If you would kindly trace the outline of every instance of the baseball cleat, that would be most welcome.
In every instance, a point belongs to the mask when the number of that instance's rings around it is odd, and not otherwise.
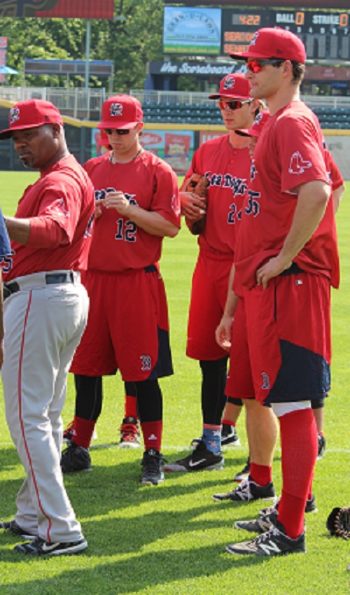
[[[237,432],[236,427],[232,425],[224,424],[222,425],[221,436],[221,445],[222,447],[227,446],[238,446],[240,445],[240,441]]]
[[[15,546],[14,550],[19,553],[34,556],[47,556],[70,555],[79,553],[85,550],[88,546],[87,541],[83,538],[77,541],[71,542],[48,542],[37,536],[33,541]]]
[[[221,453],[217,455],[207,449],[203,441],[200,441],[196,448],[187,457],[178,460],[173,463],[165,464],[164,467],[164,471],[169,472],[190,472],[208,470],[219,470],[223,468],[224,464],[224,459]]]
[[[231,554],[265,556],[269,557],[279,555],[284,555],[292,553],[303,553],[306,551],[305,542],[305,535],[301,534],[298,538],[294,539],[287,536],[283,530],[281,524],[277,527],[273,526],[266,532],[251,540],[239,543],[231,544],[226,547],[226,551]]]
[[[235,474],[233,481],[240,483],[248,478],[250,470],[250,460],[248,456],[247,462],[242,469],[242,470]]]
[[[21,537],[21,538],[30,540],[31,539],[35,539],[37,535],[34,534],[29,531],[27,531],[19,526],[15,520],[10,520],[12,521],[4,521],[0,522],[0,529],[2,529],[11,534],[17,537]]]
[[[137,418],[131,417],[124,418],[120,428],[120,435],[119,448],[129,448],[131,449],[140,447],[140,433],[138,427],[138,423]]]
[[[275,492],[274,487],[272,483],[267,484],[266,486],[262,486],[258,484],[252,480],[248,477],[248,479],[241,482],[237,488],[229,492],[225,493],[214,494],[213,499],[217,501],[229,500],[234,501],[242,502],[246,502],[259,499],[266,499],[275,497]]]
[[[162,463],[163,459],[160,453],[154,449],[150,449],[144,452],[143,458],[141,462],[142,469],[141,482],[142,485],[157,485],[164,481],[164,474],[162,468]]]
[[[61,459],[61,468],[63,473],[77,472],[82,471],[87,471],[91,470],[91,460],[90,455],[88,449],[81,446],[78,446],[72,443],[62,452]]]
[[[260,512],[258,517],[256,519],[248,520],[240,520],[235,522],[234,525],[235,528],[245,530],[249,532],[259,533],[260,534],[270,530],[272,527],[276,526],[278,510],[272,506],[270,511],[265,513]]]

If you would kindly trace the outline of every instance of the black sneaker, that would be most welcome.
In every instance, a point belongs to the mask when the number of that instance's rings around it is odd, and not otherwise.
[[[72,443],[62,452],[61,459],[61,468],[63,473],[66,473],[82,471],[87,471],[91,470],[91,460],[90,455],[88,449],[81,446],[78,446]]]
[[[31,539],[35,539],[36,535],[27,531],[19,526],[15,520],[10,520],[12,521],[4,521],[0,522],[0,529],[2,529],[11,534],[17,537],[21,537],[21,538],[30,540]]]
[[[233,481],[240,483],[248,478],[250,470],[250,461],[249,456],[245,465],[242,470],[235,474]]]
[[[164,471],[169,472],[190,472],[206,470],[215,470],[222,469],[224,465],[224,457],[220,454],[216,455],[207,449],[203,441],[200,441],[195,449],[187,457],[178,460],[173,463],[171,463],[164,465]]]
[[[243,520],[234,522],[234,527],[236,528],[245,530],[249,532],[260,533],[260,534],[270,530],[272,527],[276,526],[278,510],[272,506],[268,513],[262,514],[260,511],[258,518],[250,520]]]
[[[235,426],[224,424],[222,425],[221,436],[221,446],[236,446],[240,445],[240,442]]]
[[[88,547],[87,541],[83,538],[77,541],[71,542],[56,542],[54,543],[48,542],[37,536],[33,541],[15,546],[14,550],[19,553],[35,556],[54,556],[80,553]]]
[[[318,453],[317,458],[318,460],[322,458],[324,456],[326,448],[326,441],[325,437],[321,434],[318,434]]]
[[[150,449],[144,452],[143,458],[141,463],[142,467],[141,484],[144,485],[157,485],[164,481],[164,474],[162,468],[162,464],[163,460],[161,455],[156,449]]]
[[[305,535],[301,534],[298,538],[294,539],[287,536],[284,532],[281,525],[278,522],[278,526],[271,527],[268,531],[249,541],[229,545],[226,547],[226,551],[231,554],[266,556],[286,555],[292,553],[303,553],[306,551],[305,544]]]
[[[305,513],[310,513],[317,512],[317,508],[315,496],[311,495],[312,496],[308,499],[307,500],[305,506]],[[274,505],[269,507],[264,508],[260,510],[259,515],[262,516],[270,513],[274,510],[278,510],[279,500],[280,499],[277,499]]]
[[[228,500],[245,502],[259,499],[272,498],[275,496],[275,492],[274,488],[273,483],[270,483],[265,486],[261,486],[252,480],[248,476],[248,479],[241,482],[237,488],[229,492],[225,493],[214,494],[213,499],[217,501]]]

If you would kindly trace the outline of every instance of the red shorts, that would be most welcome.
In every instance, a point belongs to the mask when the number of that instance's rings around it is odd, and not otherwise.
[[[202,360],[215,360],[227,357],[227,353],[217,343],[215,339],[215,331],[222,317],[227,295],[229,274],[232,266],[232,260],[216,260],[200,254],[197,261],[193,276],[187,335],[187,345],[186,354],[193,359]]]
[[[330,364],[331,352],[330,329],[330,290],[329,281],[320,275],[299,272],[291,275],[281,275],[271,281],[265,290],[259,286],[245,293],[239,301],[234,320],[232,331],[232,346],[230,356],[230,370],[226,387],[226,395],[238,398],[250,398],[254,395],[256,399],[265,404],[318,399],[323,398],[330,389]]]
[[[114,374],[119,368],[124,381],[141,381],[173,374],[169,340],[169,330],[167,306],[164,284],[159,272],[152,266],[145,270],[130,271],[122,273],[111,273],[88,271],[84,277],[83,281],[90,298],[90,307],[87,327],[72,363],[71,372],[81,375],[92,376],[100,376]]]

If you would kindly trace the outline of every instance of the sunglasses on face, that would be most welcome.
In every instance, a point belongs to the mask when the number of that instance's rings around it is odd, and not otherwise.
[[[254,60],[250,60],[246,65],[248,70],[253,73],[255,74],[261,72],[261,71],[266,65],[270,65],[274,67],[280,67],[281,65],[285,60],[275,59],[256,59]]]
[[[115,133],[119,136],[125,135],[129,134],[130,130],[131,129],[116,129],[106,128],[104,130],[107,135],[111,135],[114,133]]]
[[[219,99],[218,104],[221,110],[229,109],[233,111],[241,108],[246,104],[252,103],[251,102],[251,100],[243,100],[245,101],[238,100],[226,101],[220,100]]]

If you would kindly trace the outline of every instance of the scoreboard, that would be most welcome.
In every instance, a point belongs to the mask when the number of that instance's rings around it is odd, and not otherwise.
[[[280,26],[293,32],[301,38],[306,48],[308,59],[321,60],[350,60],[350,10],[344,11],[315,11],[280,9],[257,9],[222,9],[222,54],[228,54],[246,51],[255,31],[259,28]]]

